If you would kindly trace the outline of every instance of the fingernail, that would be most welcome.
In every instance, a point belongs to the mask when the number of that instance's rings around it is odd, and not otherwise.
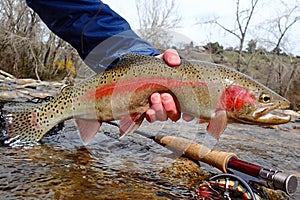
[[[162,95],[161,93],[161,100],[165,102],[171,101],[172,100],[172,96],[171,95],[167,93],[163,93]]]
[[[174,55],[173,53],[169,55],[167,59],[168,59],[168,63],[172,64],[172,66],[180,65],[181,61],[179,56],[175,54]]]
[[[161,99],[160,94],[156,93],[155,93],[151,95],[151,102],[154,103],[159,103]]]

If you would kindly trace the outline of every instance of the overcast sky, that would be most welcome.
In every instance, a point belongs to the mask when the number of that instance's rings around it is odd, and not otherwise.
[[[235,23],[236,0],[177,0],[178,6],[178,13],[182,18],[181,28],[176,29],[176,31],[183,34],[188,37],[199,45],[204,45],[210,42],[220,42],[225,47],[238,47],[238,39],[230,34],[225,32],[215,25],[196,25],[196,21],[206,21],[210,19],[218,18],[221,24],[232,29]],[[280,0],[259,0],[256,10],[250,25],[247,40],[254,39],[262,39],[274,41],[276,40],[272,39],[272,34],[264,32],[260,29],[254,28],[259,24],[268,19],[273,19],[279,16],[281,16],[285,9],[286,8],[279,3]],[[102,0],[129,22],[133,29],[138,29],[138,21],[137,12],[135,4],[135,0]],[[293,53],[295,55],[300,55],[300,21],[292,27],[286,36],[285,47],[289,53]],[[300,3],[300,0],[284,0],[283,2],[287,3],[291,8]],[[246,4],[251,0],[241,0],[241,7],[243,8],[250,7]],[[267,24],[262,27],[267,28]],[[267,47],[266,42],[263,47]],[[298,14],[300,16],[299,11]]]

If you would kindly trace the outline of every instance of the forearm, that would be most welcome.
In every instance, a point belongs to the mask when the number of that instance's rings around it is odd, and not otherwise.
[[[99,71],[109,65],[121,55],[126,52],[134,52],[149,55],[156,55],[160,52],[150,44],[136,35],[131,29],[126,20],[125,20],[112,10],[105,4],[100,1],[94,0],[61,1],[45,0],[27,0],[27,4],[35,11],[53,32],[76,48],[79,54],[85,62],[88,65],[95,71]]]

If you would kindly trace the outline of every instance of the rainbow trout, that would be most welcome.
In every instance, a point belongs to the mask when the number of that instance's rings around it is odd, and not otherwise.
[[[275,111],[289,108],[290,102],[266,87],[245,75],[225,66],[202,62],[189,62],[184,59],[179,67],[168,67],[163,60],[153,57],[130,53],[123,56],[114,68],[97,75],[76,86],[63,89],[61,94],[49,102],[24,109],[7,109],[5,116],[7,127],[7,134],[11,142],[37,142],[53,127],[59,123],[71,118],[75,118],[82,139],[85,144],[91,140],[99,130],[101,123],[114,120],[120,120],[120,135],[136,130],[140,125],[145,117],[145,112],[151,106],[149,98],[153,92],[169,92],[176,100],[180,111],[209,122],[206,131],[218,139],[226,127],[228,122],[235,122],[262,125],[270,125],[286,123],[290,121],[290,117]]]

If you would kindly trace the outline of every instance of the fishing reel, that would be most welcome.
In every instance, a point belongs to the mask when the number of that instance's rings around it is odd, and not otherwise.
[[[232,174],[219,174],[210,178],[209,181],[204,181],[199,185],[198,196],[197,200],[269,200],[268,194],[262,189],[258,187],[252,182],[248,182],[239,176]]]

